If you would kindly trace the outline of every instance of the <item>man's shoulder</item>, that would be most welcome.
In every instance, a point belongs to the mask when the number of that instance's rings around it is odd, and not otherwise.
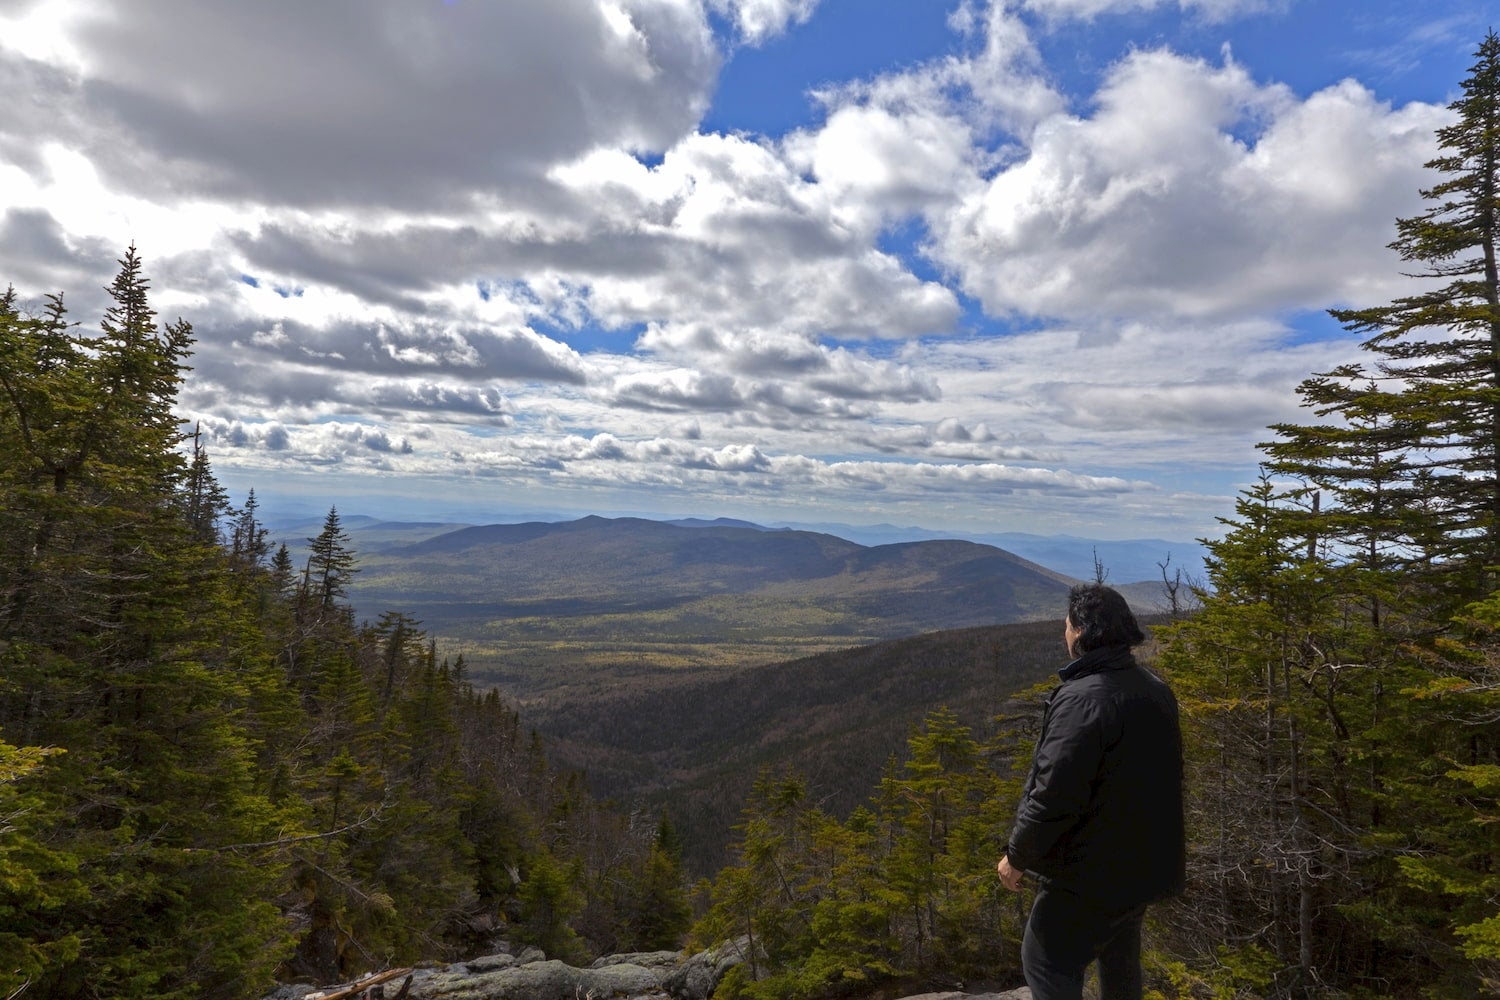
[[[1056,696],[1078,702],[1147,699],[1151,700],[1174,699],[1167,683],[1148,668],[1136,662],[1115,669],[1099,671],[1079,677],[1062,685]]]

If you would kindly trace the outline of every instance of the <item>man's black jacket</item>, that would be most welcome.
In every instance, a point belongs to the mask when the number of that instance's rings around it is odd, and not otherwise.
[[[1116,646],[1090,651],[1059,672],[1063,681],[1049,697],[1031,769],[1006,852],[1012,866],[1039,875],[1046,883],[1110,907],[1130,908],[1182,892],[1185,862],[1183,819],[1181,740],[1176,699],[1165,683],[1136,662],[1128,647]]]

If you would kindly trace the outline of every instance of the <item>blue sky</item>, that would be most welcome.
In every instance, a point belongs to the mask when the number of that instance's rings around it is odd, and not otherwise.
[[[1298,418],[1296,383],[1357,355],[1357,345],[1325,317],[1327,307],[1374,304],[1412,290],[1387,246],[1397,217],[1419,211],[1434,139],[1500,0],[991,0],[335,0],[303,2],[0,0],[0,74],[10,101],[0,125],[0,276],[30,301],[63,289],[78,321],[96,322],[115,259],[133,241],[144,258],[160,313],[192,321],[199,339],[182,415],[200,426],[222,481],[285,508],[500,520],[531,512],[616,513],[911,525],[963,533],[1015,530],[1106,538],[1211,536],[1255,471],[1268,424]]]

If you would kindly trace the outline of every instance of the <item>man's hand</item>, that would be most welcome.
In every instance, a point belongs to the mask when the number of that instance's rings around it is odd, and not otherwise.
[[[1007,856],[1003,856],[997,864],[997,869],[1000,880],[1005,887],[1012,891],[1019,891],[1024,872],[1012,866]]]

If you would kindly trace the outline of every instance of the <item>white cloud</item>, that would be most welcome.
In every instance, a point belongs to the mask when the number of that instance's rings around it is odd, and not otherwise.
[[[908,365],[863,357],[845,348],[830,348],[807,336],[784,331],[747,329],[719,330],[701,323],[651,325],[638,343],[642,349],[664,357],[688,360],[751,380],[774,380],[787,385],[797,385],[841,399],[864,400],[901,400],[934,399],[941,395],[937,384]]]
[[[1198,15],[1209,21],[1221,21],[1240,16],[1264,13],[1285,8],[1292,0],[1022,0],[1025,8],[1050,20],[1078,19],[1087,20],[1109,14],[1122,14],[1176,7],[1186,13]]]
[[[971,126],[937,94],[880,93],[887,88],[868,88],[825,97],[833,105],[823,127],[790,135],[785,144],[789,162],[816,179],[819,195],[828,199],[834,218],[857,233],[876,234],[882,226],[905,217],[939,210],[973,182],[976,137]]]
[[[1293,344],[1280,321],[1299,310],[1378,301],[1405,287],[1387,250],[1393,217],[1414,210],[1442,109],[1417,103],[1395,108],[1352,79],[1304,97],[1229,60],[1206,62],[1163,49],[1123,51],[1094,94],[1066,94],[1037,42],[1078,23],[1155,9],[1218,25],[1266,6],[1251,0],[1012,0],[957,5],[949,52],[864,79],[823,84],[820,120],[774,137],[699,132],[722,61],[812,18],[815,0],[577,0],[498,4],[344,0],[237,5],[168,0],[136,10],[84,0],[46,0],[0,13],[0,87],[13,96],[0,120],[0,274],[32,294],[65,288],[77,319],[92,321],[114,259],[132,239],[142,246],[162,314],[191,318],[200,338],[184,400],[227,467],[279,473],[308,467],[625,491],[789,505],[837,501],[878,514],[1029,509],[1036,518],[1084,517],[1102,500],[1142,520],[1208,508],[1196,484],[1166,490],[1183,468],[1247,468],[1266,421],[1295,417],[1293,385],[1349,355],[1348,342]]]
[[[971,5],[961,7],[955,19],[966,31],[978,33],[983,43],[976,56],[945,68],[971,89],[977,100],[986,125],[998,125],[1014,136],[1025,138],[1039,121],[1062,111],[1067,98],[1053,86],[1028,27],[1018,15],[1013,0],[995,0],[981,13],[976,13]]]
[[[1419,104],[1395,112],[1357,84],[1346,82],[1299,103],[1284,87],[1258,85],[1235,63],[1215,66],[1160,50],[1133,53],[1117,66],[1098,96],[1093,117],[1055,116],[1040,124],[1023,159],[996,174],[982,193],[968,198],[938,238],[937,252],[988,310],[1067,318],[1152,316],[1233,317],[1369,299],[1373,275],[1397,276],[1394,258],[1387,252],[1393,211],[1416,209],[1423,163],[1434,150],[1432,132],[1448,114]]]
[[[741,38],[750,45],[758,45],[783,32],[793,23],[805,23],[814,12],[821,0],[708,0],[709,6],[729,17],[736,26]]]
[[[311,5],[285,0],[249,5],[168,0],[125,12],[116,6],[58,0],[31,12],[38,33],[50,32],[67,40],[26,59],[12,52],[5,63],[28,101],[11,102],[11,130],[1,124],[0,148],[60,138],[86,154],[109,186],[163,198],[189,191],[238,201],[274,189],[282,204],[410,206],[467,205],[479,189],[526,190],[550,164],[601,145],[660,151],[692,129],[705,109],[719,59],[700,6],[690,0],[632,0],[628,3],[552,0],[544,4],[411,4],[395,0],[337,0]]]

